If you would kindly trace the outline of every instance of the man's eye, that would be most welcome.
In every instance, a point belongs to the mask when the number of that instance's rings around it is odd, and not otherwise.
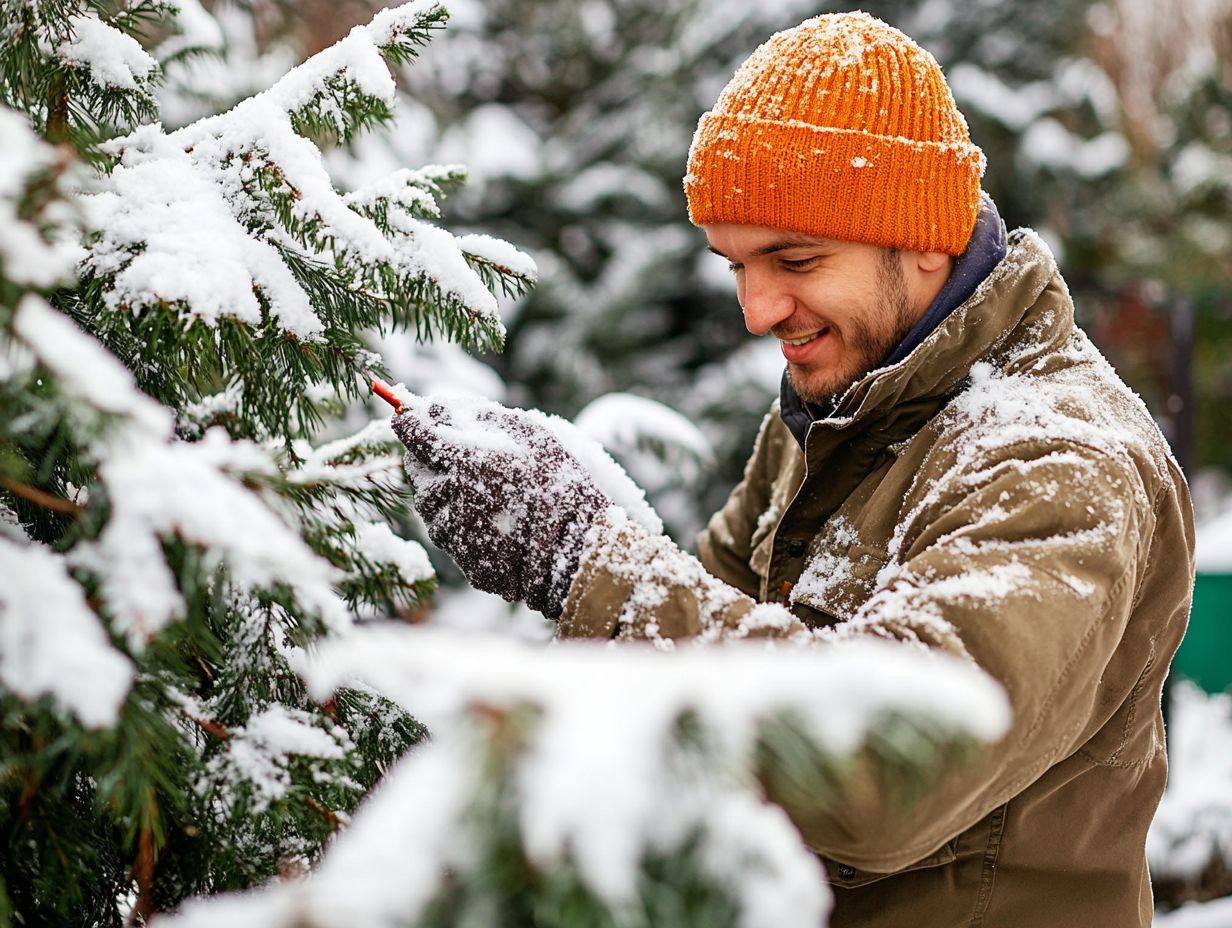
[[[738,272],[743,269],[743,265],[736,263],[732,262],[728,262],[728,271],[734,274]]]
[[[781,259],[780,263],[783,268],[788,270],[797,271],[806,270],[813,266],[817,260],[815,256],[810,258],[791,260],[793,259]]]

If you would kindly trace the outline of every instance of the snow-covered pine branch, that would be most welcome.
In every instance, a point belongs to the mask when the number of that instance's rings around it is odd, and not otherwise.
[[[71,141],[78,148],[87,147],[124,126],[155,117],[157,106],[153,91],[161,72],[158,63],[133,36],[147,20],[164,15],[170,6],[161,0],[139,0],[104,20],[100,16],[96,4],[71,0],[50,3],[33,0],[6,0],[3,6],[4,27],[0,35],[2,89],[4,102],[26,112],[37,129],[48,139],[57,142]]]
[[[758,760],[767,745],[790,751],[807,744],[822,760],[812,772],[818,792],[843,779],[845,764],[858,751],[874,750],[885,731],[921,730],[941,748],[997,738],[1009,719],[1004,693],[971,665],[878,642],[823,651],[745,644],[719,648],[685,647],[670,655],[643,649],[572,643],[544,651],[504,640],[382,628],[327,645],[301,667],[319,699],[341,683],[365,682],[430,720],[434,741],[403,760],[306,882],[283,883],[256,894],[191,903],[165,926],[380,926],[468,924],[499,910],[511,923],[569,900],[574,923],[739,925],[772,928],[822,925],[829,904],[819,866],[781,810],[765,802],[758,786]],[[780,742],[788,728],[799,741]]]
[[[74,308],[126,361],[126,347],[154,338],[178,342],[199,363],[137,370],[142,387],[191,400],[216,388],[228,371],[258,365],[271,374],[242,381],[241,403],[268,435],[293,437],[300,423],[318,424],[308,387],[324,382],[354,398],[363,388],[353,375],[373,363],[355,332],[414,327],[423,338],[439,334],[474,347],[496,348],[504,336],[493,291],[517,295],[534,281],[534,263],[504,243],[461,241],[421,217],[438,214],[434,198],[465,175],[457,168],[405,170],[345,197],[336,190],[312,135],[346,139],[367,126],[389,120],[396,89],[383,57],[404,61],[446,17],[440,3],[417,0],[385,11],[234,109],[167,134],[155,123],[108,143],[103,149],[118,160],[103,190],[88,199],[95,234],[82,263],[83,288],[97,304]]]

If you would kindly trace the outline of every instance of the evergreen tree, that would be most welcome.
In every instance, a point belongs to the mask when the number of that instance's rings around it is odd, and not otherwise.
[[[365,330],[406,329],[494,350],[503,338],[492,291],[521,292],[534,270],[513,248],[478,235],[457,239],[431,224],[439,195],[463,179],[456,169],[404,170],[344,197],[334,189],[316,146],[390,120],[394,84],[384,62],[406,63],[446,17],[441,5],[424,1],[388,11],[233,110],[169,133],[153,122],[161,64],[146,48],[177,29],[170,4],[5,1],[2,39],[4,178],[0,198],[0,613],[0,789],[0,923],[110,925],[172,906],[188,894],[248,886],[310,863],[379,774],[423,732],[411,716],[371,690],[346,687],[322,704],[310,699],[290,663],[308,642],[345,630],[356,613],[392,614],[416,604],[432,587],[432,574],[422,548],[393,534],[407,501],[397,444],[384,422],[326,444],[312,444],[329,419],[363,396],[382,363],[364,343]]]

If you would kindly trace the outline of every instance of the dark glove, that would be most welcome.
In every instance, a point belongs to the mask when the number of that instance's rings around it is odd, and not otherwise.
[[[426,524],[431,541],[454,558],[472,585],[510,601],[521,600],[551,619],[558,618],[579,564],[585,533],[611,502],[577,461],[533,413],[511,410],[490,402],[466,399],[450,400],[447,406],[436,400],[416,399],[392,420],[394,430],[409,450],[404,462],[415,495],[414,505]]]

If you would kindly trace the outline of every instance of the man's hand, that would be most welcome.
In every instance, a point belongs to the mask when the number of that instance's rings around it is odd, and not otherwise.
[[[558,618],[578,564],[586,531],[611,502],[580,464],[533,415],[485,401],[460,399],[443,402],[416,398],[393,419],[393,428],[408,450],[404,463],[415,494],[414,506],[426,523],[431,540],[455,559],[473,586],[512,601],[520,599],[549,618]]]

